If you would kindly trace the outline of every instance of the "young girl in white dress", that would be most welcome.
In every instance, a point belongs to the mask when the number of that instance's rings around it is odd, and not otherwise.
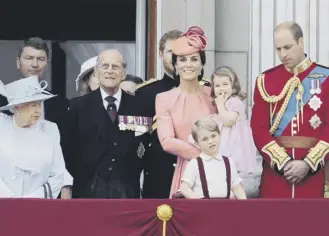
[[[29,77],[27,78],[18,80],[5,86],[0,80],[0,94],[6,96],[8,101],[8,105],[0,108],[0,111],[9,110],[15,113],[11,116],[7,116],[0,112],[0,198],[56,198],[64,184],[64,175],[66,171],[62,152],[59,141],[59,132],[56,124],[40,118],[42,110],[42,101],[46,100],[55,96],[44,90],[47,85],[41,87],[37,77]]]

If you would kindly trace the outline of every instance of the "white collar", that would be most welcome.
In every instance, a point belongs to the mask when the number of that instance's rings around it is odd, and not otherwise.
[[[164,73],[169,77],[172,79],[174,79],[172,74],[171,74],[165,70],[165,72]]]
[[[219,161],[223,160],[223,158],[221,154],[219,152],[216,157],[212,157],[202,152],[200,155],[200,158],[206,161],[208,161],[214,159],[219,160]]]
[[[121,88],[120,88],[117,93],[116,93],[112,96],[117,99],[115,100],[118,101],[120,103],[122,95],[122,91]],[[109,96],[107,92],[101,87],[100,86],[101,97],[102,95],[102,100],[105,100],[106,102],[105,98]]]

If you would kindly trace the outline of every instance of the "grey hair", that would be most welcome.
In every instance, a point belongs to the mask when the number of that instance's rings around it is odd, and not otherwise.
[[[96,64],[95,68],[99,68],[100,66],[100,62],[102,61],[99,60],[99,56],[97,56]],[[125,60],[123,60],[122,65],[123,68],[126,69],[127,69],[127,64]]]

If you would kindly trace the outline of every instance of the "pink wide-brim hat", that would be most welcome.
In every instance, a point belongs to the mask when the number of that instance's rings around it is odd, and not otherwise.
[[[178,56],[180,56],[189,55],[200,51],[204,51],[206,47],[207,43],[207,38],[204,33],[204,32],[200,27],[196,26],[193,26],[189,28],[187,32],[182,34],[178,39],[174,41],[172,51],[172,53]]]

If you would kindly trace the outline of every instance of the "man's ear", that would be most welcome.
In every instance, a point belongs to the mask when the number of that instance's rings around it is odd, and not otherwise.
[[[18,71],[20,68],[20,61],[19,57],[16,57],[16,64]]]
[[[161,51],[159,51],[159,57],[162,62],[163,60],[163,52]]]
[[[96,65],[93,69],[93,72],[94,76],[98,78],[98,71],[96,67]]]
[[[300,46],[304,48],[304,39],[302,36],[300,39],[299,37],[298,43]]]
[[[121,81],[122,81],[126,78],[127,74],[127,70],[125,69],[123,73],[123,76]]]

